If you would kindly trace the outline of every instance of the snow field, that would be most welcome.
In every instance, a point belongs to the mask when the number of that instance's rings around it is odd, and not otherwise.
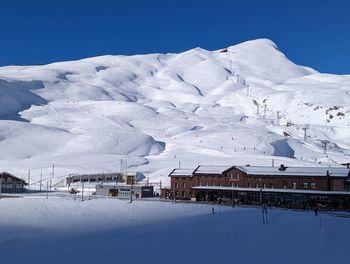
[[[1,199],[0,206],[2,213],[0,217],[0,252],[3,260],[7,263],[20,263],[24,261],[32,263],[47,263],[48,259],[53,263],[104,263],[112,261],[135,263],[142,261],[150,263],[231,263],[346,263],[350,261],[347,243],[349,220],[349,213],[342,213],[342,217],[320,213],[317,217],[311,212],[301,212],[273,209],[268,211],[268,225],[263,225],[262,221],[261,208],[236,208],[214,205],[215,215],[211,211],[212,205],[186,204],[150,201],[137,201],[131,204],[126,201],[114,199],[102,199],[82,202],[64,199],[24,198],[26,199]]]

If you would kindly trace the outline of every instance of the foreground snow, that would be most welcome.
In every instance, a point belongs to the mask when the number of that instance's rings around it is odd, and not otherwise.
[[[350,218],[321,214],[316,217],[312,212],[299,212],[273,209],[268,211],[269,225],[262,225],[261,209],[224,207],[215,206],[215,215],[211,214],[212,205],[174,204],[166,202],[148,201],[137,201],[131,204],[126,201],[111,199],[103,199],[81,202],[63,198],[49,199],[29,198],[0,199],[0,246],[1,262],[8,263],[119,263],[125,262],[132,263],[267,263],[285,264],[294,263],[350,263],[348,244]],[[342,216],[350,216],[343,212]]]

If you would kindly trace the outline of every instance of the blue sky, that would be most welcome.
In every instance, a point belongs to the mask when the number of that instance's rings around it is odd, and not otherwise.
[[[145,1],[114,1],[100,0],[96,1],[36,0],[0,0],[0,65],[14,65],[43,64],[56,61],[71,60],[106,54],[131,54],[179,52],[199,46],[206,49],[218,49],[248,40],[259,38],[268,38],[274,41],[285,54],[296,63],[312,67],[322,72],[339,73],[350,73],[350,1],[342,0],[303,0],[279,0],[260,0],[231,1],[227,0],[199,1],[190,0],[166,1],[149,0]]]

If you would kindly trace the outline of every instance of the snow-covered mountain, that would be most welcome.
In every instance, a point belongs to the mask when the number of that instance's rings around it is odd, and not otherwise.
[[[213,52],[197,48],[178,54],[158,54],[127,56],[104,56],[69,62],[62,62],[39,66],[9,66],[0,68],[0,170],[7,170],[24,177],[30,168],[33,177],[39,177],[41,170],[47,178],[54,162],[57,176],[63,176],[70,173],[119,171],[120,159],[128,159],[129,170],[142,171],[155,179],[165,175],[175,166],[194,167],[198,164],[271,164],[272,159],[285,164],[337,164],[350,161],[350,75],[340,75],[322,74],[310,68],[293,64],[269,39],[258,39]],[[326,156],[322,144],[323,140],[328,140]],[[305,126],[307,133],[306,141],[303,134]]]

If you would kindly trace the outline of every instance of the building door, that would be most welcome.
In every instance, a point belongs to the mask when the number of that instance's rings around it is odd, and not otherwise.
[[[112,189],[109,191],[109,195],[114,197],[118,196],[118,190],[114,189]]]

